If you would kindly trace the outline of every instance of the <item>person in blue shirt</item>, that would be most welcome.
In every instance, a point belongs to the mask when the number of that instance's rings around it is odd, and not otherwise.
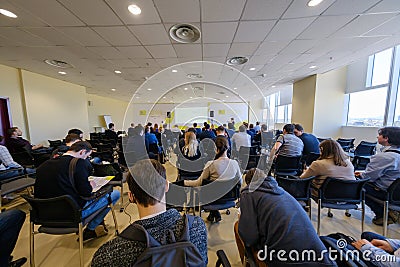
[[[146,126],[145,131],[145,143],[147,151],[150,151],[150,145],[153,144],[157,144],[158,146],[158,141],[156,135],[150,132],[150,127]]]
[[[386,191],[393,182],[400,177],[400,127],[385,127],[380,129],[379,129],[377,138],[379,144],[383,146],[382,152],[372,156],[366,168],[365,172],[361,173],[357,172],[355,173],[356,177],[369,178],[369,182],[365,186],[366,194],[381,199],[385,199]],[[383,225],[383,207],[366,196],[366,203],[376,215],[373,221],[374,224],[379,225]],[[391,211],[389,214],[388,223],[393,223],[397,218]]]

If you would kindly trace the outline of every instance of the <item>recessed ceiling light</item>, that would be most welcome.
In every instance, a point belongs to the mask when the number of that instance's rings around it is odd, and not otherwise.
[[[138,98],[137,99],[141,97],[137,96],[134,98]]]
[[[248,60],[248,58],[243,56],[238,56],[236,57],[228,58],[226,62],[226,64],[230,65],[231,66],[235,66],[245,64]]]
[[[232,88],[235,90],[237,90],[237,87]]]
[[[177,70],[173,69],[172,72],[174,73],[179,72]]]
[[[257,69],[253,67],[248,70],[253,71]]]
[[[121,74],[122,72],[118,70],[113,71],[117,74]]]
[[[324,0],[310,0],[307,5],[310,7],[313,7],[318,5]]]
[[[111,91],[116,91],[116,89],[112,88]]]
[[[17,15],[9,11],[4,9],[0,9],[0,14],[4,15],[5,16],[13,18],[17,18]]]
[[[153,89],[151,88],[146,89],[149,91],[150,91]]]
[[[138,15],[141,14],[141,10],[140,7],[139,7],[136,5],[133,4],[128,6],[128,10],[134,15]]]
[[[67,73],[63,71],[62,71],[57,72],[61,75],[66,75]]]
[[[270,87],[274,88],[277,86],[274,85]]]
[[[165,95],[163,98],[164,99],[166,99]]]
[[[230,96],[226,95],[226,99],[227,98]]]
[[[188,90],[187,86],[186,88],[185,86],[184,90]]]
[[[194,97],[189,97],[191,99]]]
[[[313,69],[317,68],[317,66],[313,65],[308,68]]]

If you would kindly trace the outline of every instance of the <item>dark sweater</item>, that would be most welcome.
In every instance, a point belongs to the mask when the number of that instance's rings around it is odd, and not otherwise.
[[[146,244],[142,242],[129,240],[120,237],[116,237],[101,246],[96,252],[93,257],[91,265],[93,267],[108,266],[119,267],[132,266],[138,257],[143,253],[146,248]],[[136,221],[135,223],[142,225],[148,232],[152,236],[160,243],[166,229],[171,229],[178,240],[181,237],[184,226],[183,218],[176,209],[170,209],[152,218]],[[203,221],[200,217],[195,217],[194,221],[189,230],[189,235],[190,241],[199,251],[206,265],[208,261],[207,252],[207,233],[205,225]]]
[[[269,267],[280,266],[337,266],[329,260],[326,254],[322,261],[309,262],[305,261],[290,262],[288,255],[291,250],[297,250],[300,254],[304,250],[314,250],[319,258],[323,249],[325,249],[305,211],[295,199],[280,187],[272,177],[267,177],[255,191],[250,192],[249,186],[245,187],[241,193],[240,205],[241,213],[239,224],[239,234],[245,245],[255,248],[256,250],[263,249],[266,245],[269,252],[283,250],[287,253],[284,255],[289,261],[283,262],[277,259],[277,253],[274,254],[271,261],[269,255],[265,261]]]

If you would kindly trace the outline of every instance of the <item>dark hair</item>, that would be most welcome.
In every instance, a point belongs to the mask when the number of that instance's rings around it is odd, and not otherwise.
[[[400,146],[400,127],[385,127],[378,130],[378,134],[383,136],[384,138],[388,138],[388,143],[391,145]]]
[[[195,128],[197,127],[197,123],[195,121],[193,124],[194,129]]]
[[[152,126],[152,124],[153,123],[149,122],[148,121],[147,126],[151,127],[149,126]]]
[[[248,186],[253,180],[253,179],[257,180],[261,179],[265,179],[266,175],[265,174],[261,169],[255,168],[250,168],[252,169],[248,170],[245,176],[245,181]]]
[[[108,127],[110,130],[113,126],[114,128],[114,123],[110,123],[109,122]]]
[[[216,130],[216,131],[220,132],[224,132],[225,134],[225,128],[222,126],[218,126]]]
[[[346,167],[347,165],[346,161],[347,157],[344,151],[338,142],[334,140],[329,139],[322,141],[319,146],[321,153],[319,159],[324,159],[333,158],[334,164],[338,166],[342,166]]]
[[[196,134],[196,132],[195,128],[191,127],[187,129],[186,132],[192,132]]]
[[[146,126],[145,129],[145,133],[149,133],[150,131],[150,127]]]
[[[258,121],[257,120],[256,125],[259,125],[261,123]]]
[[[240,125],[239,128],[239,132],[246,132],[246,128],[247,129],[245,125]]]
[[[89,142],[85,141],[79,141],[71,145],[71,147],[67,150],[69,151],[78,152],[82,150],[91,151],[92,149],[92,147]]]
[[[2,142],[4,138],[2,138],[4,137],[0,135],[0,142]]]
[[[83,131],[79,130],[81,129],[73,128],[75,129],[70,129],[68,132],[68,134],[75,134],[79,135],[83,134]]]
[[[283,127],[283,131],[284,130],[288,133],[292,133],[294,132],[294,128],[295,128],[293,124],[287,124]]]
[[[209,128],[210,130],[210,124],[207,123],[204,127],[204,128],[208,130]]]
[[[18,128],[19,127],[17,127],[12,127],[8,129],[7,132],[10,137]]]
[[[249,126],[250,129],[254,128],[254,125],[251,123]]]
[[[298,124],[294,124],[295,129],[302,132],[304,131],[304,127],[303,129],[302,125]]]
[[[222,136],[218,136],[215,140],[216,150],[217,148],[217,153],[215,157],[215,160],[219,158],[223,155],[225,151],[229,150],[229,144],[227,138]]]
[[[65,142],[68,143],[78,140],[81,140],[80,136],[76,134],[68,134],[65,138]]]
[[[262,124],[261,127],[262,132],[263,131],[267,131],[268,130],[268,126],[266,124]]]
[[[138,161],[130,170],[127,177],[127,181],[129,189],[138,203],[139,203],[145,207],[151,206],[161,201],[164,196],[165,192],[166,178],[166,171],[163,165],[159,162],[155,160],[151,159],[143,159],[145,160]]]

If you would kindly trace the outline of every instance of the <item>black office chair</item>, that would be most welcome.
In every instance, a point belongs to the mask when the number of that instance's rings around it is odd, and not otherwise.
[[[310,166],[313,161],[317,160],[320,156],[320,154],[319,153],[311,152],[305,156],[303,156],[304,158],[304,163],[307,165],[305,166]]]
[[[356,148],[354,152],[354,157],[352,162],[355,170],[365,170],[367,164],[369,163],[371,156],[375,154],[376,150],[376,142],[371,142],[361,141],[359,145]]]
[[[400,211],[400,178],[398,178],[392,183],[386,191],[386,194],[385,199],[379,199],[373,196],[366,194],[366,197],[382,205],[384,210],[384,214],[383,219],[384,219],[383,226],[383,235],[387,237],[387,225],[389,209],[391,210]]]
[[[10,153],[14,161],[25,167],[30,168],[34,168],[35,166],[35,161],[33,156],[29,151],[25,150],[23,151]]]
[[[218,267],[220,266],[225,267],[231,267],[231,265],[224,251],[223,250],[219,250],[216,252],[217,256],[217,261],[215,266]]]
[[[301,156],[293,157],[289,157],[278,155],[275,160],[274,171],[274,176],[282,176],[293,175],[291,176],[299,175],[302,171],[301,160]]]
[[[345,210],[354,209],[358,209],[357,204],[361,203],[362,217],[361,227],[362,233],[364,230],[365,208],[365,196],[363,188],[366,183],[369,179],[349,180],[344,180],[330,177],[329,176],[318,190],[318,197],[312,196],[312,197],[318,204],[318,215],[317,230],[318,236],[320,233],[321,209],[324,208]],[[330,212],[327,217],[331,217],[333,216]],[[348,212],[345,216],[352,216]]]
[[[82,218],[82,210],[72,197],[67,195],[46,199],[40,199],[31,197],[26,195],[22,197],[31,205],[30,214],[30,262],[32,267],[35,267],[34,254],[34,235],[38,233],[42,233],[56,235],[72,234],[79,233],[79,242],[80,266],[84,267],[83,256],[83,227],[88,224],[91,220],[108,207],[106,206],[102,209],[100,209],[88,217],[86,218]],[[116,234],[118,234],[118,227],[112,203],[110,198],[109,202],[115,225]],[[37,232],[33,229],[35,225],[40,225]]]
[[[312,181],[315,177],[313,176],[308,178],[302,179],[298,177],[292,176],[285,177],[277,176],[276,179],[278,183],[282,188],[296,199],[302,206],[308,210],[309,216],[311,220],[311,189],[310,191]]]
[[[354,144],[355,138],[348,138],[350,139],[342,138],[338,138],[336,141],[339,143],[345,152],[349,152],[350,150],[350,149],[354,148]]]
[[[55,149],[62,145],[63,141],[62,143],[62,140],[48,140],[49,144],[49,146],[53,148],[54,149]]]
[[[242,146],[239,149],[238,157],[239,165],[242,170],[249,170],[249,169],[257,167],[259,159],[259,157],[257,154],[257,146],[246,147]]]

